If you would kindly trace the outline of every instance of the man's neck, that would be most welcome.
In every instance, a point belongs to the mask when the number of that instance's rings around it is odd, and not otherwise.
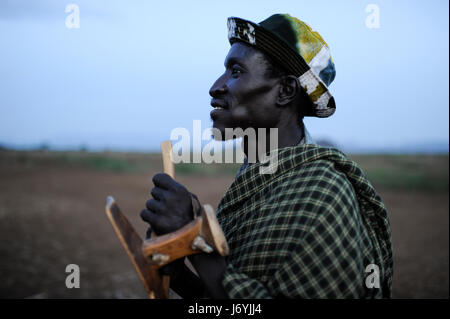
[[[267,129],[264,130],[264,137],[258,136],[258,129],[256,129],[256,141],[251,141],[248,136],[244,136],[242,143],[243,143],[243,150],[246,156],[250,161],[255,158],[255,155],[249,154],[249,152],[254,152],[256,149],[256,156],[259,161],[261,156],[269,153],[275,149],[298,145],[304,137],[304,128],[302,122],[294,121],[289,121],[289,123],[279,123],[275,130]],[[264,146],[264,140],[265,142],[265,149]],[[273,136],[270,134],[276,134]],[[272,142],[270,141],[272,136]]]

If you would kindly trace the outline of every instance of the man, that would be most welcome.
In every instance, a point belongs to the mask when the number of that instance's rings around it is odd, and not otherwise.
[[[276,14],[258,24],[238,18],[228,18],[230,50],[225,60],[225,71],[210,88],[213,126],[224,135],[226,128],[276,128],[278,133],[278,148],[268,150],[277,152],[277,170],[271,174],[262,174],[260,169],[264,163],[246,161],[218,206],[217,216],[229,244],[230,254],[225,258],[216,253],[195,255],[188,257],[198,273],[198,278],[189,271],[181,259],[163,269],[172,275],[172,288],[184,297],[205,296],[215,298],[390,298],[393,267],[390,229],[386,210],[380,198],[357,165],[337,150],[314,145],[303,124],[303,116],[327,117],[335,112],[335,102],[327,88],[336,75],[328,47],[319,34],[299,20],[286,14]],[[178,229],[193,219],[191,192],[165,174],[156,174],[153,179],[155,186],[141,216],[159,236]],[[249,156],[248,139],[244,139],[244,152]]]

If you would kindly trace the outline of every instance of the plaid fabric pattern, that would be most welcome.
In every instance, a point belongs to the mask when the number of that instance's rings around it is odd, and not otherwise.
[[[223,278],[222,283],[230,298],[273,298],[277,297],[300,298],[389,298],[391,293],[393,262],[390,227],[386,209],[381,200],[359,167],[338,150],[309,144],[279,149],[278,171],[274,174],[259,174],[260,163],[252,164],[236,178],[222,199],[218,207],[217,216],[229,244],[230,254],[227,258],[228,265]],[[380,288],[368,288],[365,283],[368,275],[366,268],[370,263],[379,266]]]

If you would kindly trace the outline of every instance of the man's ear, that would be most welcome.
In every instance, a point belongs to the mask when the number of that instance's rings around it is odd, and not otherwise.
[[[280,88],[277,99],[276,103],[280,106],[284,106],[287,105],[294,100],[295,100],[300,90],[300,86],[298,78],[292,75],[286,75],[288,76],[283,76],[280,81]]]

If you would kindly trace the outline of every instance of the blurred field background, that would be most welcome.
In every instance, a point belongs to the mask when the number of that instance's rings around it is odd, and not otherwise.
[[[144,235],[146,227],[137,215],[144,206],[152,186],[151,177],[162,169],[160,154],[129,153],[53,152],[44,149],[40,151],[22,151],[0,150],[0,292],[0,298],[146,298],[146,293],[104,213],[105,197],[111,194],[139,232]],[[365,171],[386,204],[391,220],[395,258],[393,298],[449,298],[449,155],[381,155],[350,155]],[[234,164],[177,164],[176,169],[177,180],[198,196],[203,203],[209,203],[216,207],[227,188],[231,184],[238,166]],[[81,288],[68,290],[65,285],[65,267],[69,264],[78,264],[81,271]]]

